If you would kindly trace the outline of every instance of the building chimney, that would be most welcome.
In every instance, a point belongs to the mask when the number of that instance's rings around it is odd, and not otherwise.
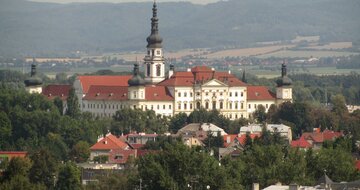
[[[259,190],[260,188],[259,183],[253,183],[252,188],[252,190]]]

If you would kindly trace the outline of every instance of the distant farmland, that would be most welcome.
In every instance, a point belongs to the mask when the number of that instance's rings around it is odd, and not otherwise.
[[[303,50],[299,51],[287,50],[281,50],[283,51],[279,51],[263,55],[257,56],[259,58],[264,58],[275,57],[284,58],[288,57],[295,58],[303,58],[318,57],[316,58],[323,57],[338,57],[343,56],[356,55],[360,53],[352,52],[332,51],[307,51]]]
[[[279,51],[285,48],[291,48],[296,46],[294,45],[288,45],[280,46],[282,45],[277,45],[275,46],[269,46],[253,48],[234,49],[218,51],[207,55],[205,56],[209,59],[212,59],[230,57],[240,57],[245,56],[243,57],[249,56],[253,56],[266,54],[274,52]]]

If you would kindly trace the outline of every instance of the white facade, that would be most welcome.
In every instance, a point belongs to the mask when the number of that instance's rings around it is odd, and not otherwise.
[[[42,92],[42,86],[28,86],[30,87],[25,87],[25,90],[31,94],[34,93],[41,94]]]
[[[147,54],[144,59],[145,69],[145,80],[147,83],[154,84],[158,83],[164,80],[165,78],[165,69],[164,58],[162,54],[162,49],[160,48],[148,48],[147,50]]]

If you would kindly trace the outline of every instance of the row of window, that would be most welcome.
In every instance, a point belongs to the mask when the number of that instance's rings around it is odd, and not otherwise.
[[[264,105],[260,104],[253,104],[254,109],[256,109],[258,105],[260,105],[264,106]],[[252,108],[252,104],[248,104],[248,108],[251,109]],[[265,107],[267,110],[269,106],[269,104],[265,104]]]
[[[236,102],[234,103],[228,103],[228,108],[231,109],[239,109],[239,105],[240,107],[240,109],[244,109],[244,103],[240,103]],[[179,110],[182,109],[182,105],[183,105],[183,109],[186,110],[189,108],[191,111],[193,108],[193,104],[191,103],[178,103],[178,108]],[[211,108],[214,109],[224,109],[224,102],[219,102],[218,107],[217,106],[217,102],[215,101],[213,101],[211,105]],[[209,102],[205,102],[204,108],[206,109],[210,109],[210,104]],[[202,103],[198,102],[196,104],[196,109],[200,109],[201,108],[201,104]]]
[[[125,108],[130,108],[130,106],[128,105],[124,105],[120,104],[120,107],[119,104],[102,104],[98,103],[96,104],[87,104],[87,108],[90,109],[112,109],[117,110]],[[168,109],[170,110],[172,109],[172,105],[170,103],[167,107],[168,107],[167,109],[165,103],[164,105],[156,105],[156,109],[159,110],[162,108],[163,110]],[[147,106],[149,105],[145,105],[145,110],[149,109],[154,110],[155,106],[153,105]],[[144,105],[140,105],[140,107],[138,107],[135,105],[133,105],[133,107],[134,109],[139,108],[143,110],[144,109]],[[85,104],[83,104],[83,108],[85,108]]]
[[[116,105],[114,104],[105,104],[95,103],[93,104],[87,104],[87,108],[90,109],[114,109],[118,110],[119,108],[120,107],[120,109],[125,108],[125,105],[119,104],[121,105],[117,104]],[[83,104],[83,108],[85,108],[85,104]]]
[[[188,93],[187,92],[183,92],[183,97],[187,97]],[[235,92],[234,95],[234,97],[238,97],[239,93],[238,95],[238,92]],[[178,92],[178,97],[182,97],[182,93],[180,92]],[[240,92],[240,97],[243,97],[244,95],[244,93],[242,92]],[[189,97],[192,97],[193,95],[193,94],[191,91],[189,94]],[[205,92],[205,96],[209,96],[209,92]],[[231,92],[229,92],[229,96],[232,97],[233,93]],[[216,92],[214,92],[213,91],[212,96],[216,96]],[[196,95],[199,96],[200,96],[200,92],[197,92]],[[222,96],[223,96],[223,92],[220,92],[219,95]]]

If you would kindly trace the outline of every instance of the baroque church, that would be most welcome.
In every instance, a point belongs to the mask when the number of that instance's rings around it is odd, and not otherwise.
[[[247,118],[256,110],[257,106],[262,105],[267,109],[273,104],[278,105],[286,101],[292,101],[292,81],[287,76],[285,62],[282,66],[281,79],[277,80],[276,94],[272,92],[264,86],[254,86],[244,83],[229,72],[217,71],[212,68],[205,66],[197,66],[185,71],[177,71],[173,64],[166,73],[165,68],[165,61],[162,48],[162,39],[159,34],[159,20],[157,16],[157,5],[155,1],[152,10],[153,14],[151,20],[151,33],[147,40],[147,50],[144,60],[144,79],[140,74],[140,65],[134,64],[133,75],[113,76],[78,76],[73,86],[78,97],[81,111],[91,113],[95,116],[104,117],[112,117],[116,111],[125,108],[129,108],[145,110],[153,110],[157,114],[164,116],[172,116],[182,112],[188,114],[197,109],[204,108],[207,110],[217,109],[221,114],[230,119]]]

